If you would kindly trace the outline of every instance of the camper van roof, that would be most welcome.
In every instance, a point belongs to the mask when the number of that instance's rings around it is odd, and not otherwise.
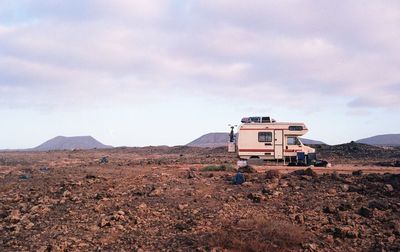
[[[304,123],[284,122],[276,122],[274,123],[244,123],[240,125],[239,131],[244,130],[261,130],[259,131],[268,130],[282,130],[289,131],[291,134],[296,135],[304,135],[308,130],[308,129]]]

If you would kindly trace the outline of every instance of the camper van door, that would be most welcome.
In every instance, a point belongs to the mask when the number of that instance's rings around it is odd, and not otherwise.
[[[275,137],[274,146],[275,159],[282,159],[283,157],[283,130],[275,130],[274,133]]]

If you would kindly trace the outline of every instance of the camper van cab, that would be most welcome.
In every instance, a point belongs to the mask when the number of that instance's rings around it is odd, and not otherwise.
[[[240,126],[238,133],[237,146],[238,155],[242,159],[246,159],[257,158],[267,160],[284,160],[289,159],[292,157],[296,157],[298,152],[303,152],[306,156],[309,153],[314,153],[316,149],[303,145],[299,137],[305,134],[308,130],[304,123],[295,123],[275,122],[275,120],[271,120],[267,123],[257,122],[254,120],[248,120]]]

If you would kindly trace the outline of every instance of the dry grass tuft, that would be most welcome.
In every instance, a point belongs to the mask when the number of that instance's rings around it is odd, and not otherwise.
[[[211,246],[240,252],[243,251],[255,252],[268,251],[287,251],[301,248],[301,244],[306,241],[306,232],[300,227],[284,221],[274,220],[269,220],[262,217],[256,217],[243,221],[239,221],[237,224],[233,223],[216,233],[211,240]]]

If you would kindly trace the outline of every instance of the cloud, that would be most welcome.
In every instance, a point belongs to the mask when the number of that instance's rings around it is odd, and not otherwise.
[[[314,107],[318,104],[336,104],[338,100],[346,100],[349,107],[395,107],[400,105],[400,89],[393,87],[393,83],[400,83],[400,34],[397,30],[400,25],[400,4],[396,1],[343,1],[339,3],[328,1],[254,1],[250,4],[235,0],[191,1],[130,1],[126,0],[110,1],[72,1],[26,0],[18,4],[13,1],[1,1],[0,6],[0,32],[0,106],[14,107],[25,106],[63,106],[69,103],[84,105],[106,100],[118,102],[129,102],[167,96],[178,90],[189,96],[199,94],[242,101],[257,101],[271,105],[278,102],[284,106]]]

